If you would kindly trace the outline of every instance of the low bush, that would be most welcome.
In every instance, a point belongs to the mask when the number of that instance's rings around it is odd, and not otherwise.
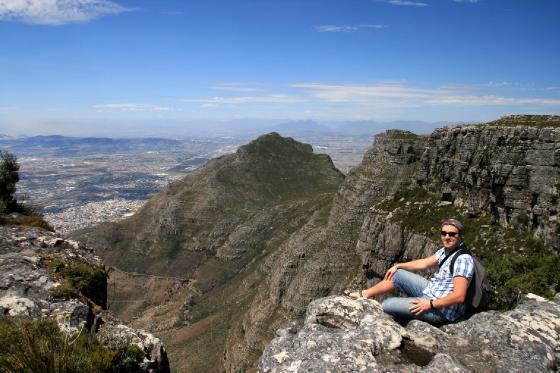
[[[71,299],[80,298],[81,295],[79,291],[70,286],[66,284],[62,284],[50,290],[50,298],[53,300],[67,300]]]
[[[486,257],[488,258],[485,263],[489,277],[495,287],[495,301],[499,308],[511,309],[516,305],[521,294],[534,293],[550,299],[560,290],[560,256],[545,247],[542,242],[528,235],[520,235],[510,231],[505,237],[506,248]],[[493,248],[486,248],[487,252]]]
[[[7,225],[18,225],[35,227],[42,228],[49,231],[54,232],[54,228],[47,222],[43,218],[41,215],[20,215],[12,216],[8,215],[0,219],[0,224]]]
[[[139,370],[138,362],[142,361],[144,353],[137,345],[129,345],[114,349],[103,345],[95,339],[94,335],[84,331],[77,335],[73,336],[66,335],[60,331],[54,320],[28,320],[18,321],[6,316],[0,316],[0,366],[2,371],[11,372],[135,372]]]
[[[106,308],[107,288],[107,279],[108,275],[106,270],[100,266],[93,266],[87,263],[79,262],[67,262],[56,259],[49,261],[49,266],[52,270],[63,278],[68,281],[69,285],[94,302],[103,308]]]

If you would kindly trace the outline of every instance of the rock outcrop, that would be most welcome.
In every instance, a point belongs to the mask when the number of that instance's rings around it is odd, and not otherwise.
[[[169,367],[164,346],[159,339],[149,333],[128,327],[101,309],[92,299],[101,299],[104,303],[108,284],[93,277],[88,284],[83,276],[79,279],[88,286],[87,297],[81,294],[57,273],[56,266],[77,266],[102,270],[102,261],[91,250],[75,241],[65,239],[43,229],[24,227],[10,227],[0,226],[0,315],[5,315],[20,319],[29,319],[38,320],[55,319],[61,332],[71,335],[79,333],[97,332],[98,339],[113,345],[137,345],[144,354],[143,360],[138,362],[141,370],[148,372],[168,372]]]
[[[467,320],[437,328],[429,324],[416,320],[403,327],[384,313],[378,301],[335,296],[319,299],[309,305],[303,326],[299,329],[293,325],[277,332],[277,336],[266,348],[260,360],[258,372],[273,372],[489,372],[520,373],[553,371],[557,366],[560,356],[560,304],[529,293],[515,310],[504,312],[489,312],[476,314]]]

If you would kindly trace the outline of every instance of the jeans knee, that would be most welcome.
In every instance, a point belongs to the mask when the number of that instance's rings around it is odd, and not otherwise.
[[[396,301],[397,298],[393,297],[392,297],[384,300],[383,301],[381,304],[382,308],[385,313],[391,314],[395,312],[397,302]]]
[[[401,290],[400,285],[402,281],[403,277],[407,271],[402,269],[397,269],[391,279],[391,281],[394,287],[395,287],[399,290]]]
[[[391,279],[392,282],[395,283],[396,279],[400,277],[406,271],[402,269],[397,269]]]

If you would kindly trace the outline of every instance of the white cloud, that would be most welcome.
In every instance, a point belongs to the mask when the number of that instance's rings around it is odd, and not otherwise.
[[[112,104],[102,104],[93,106],[96,110],[101,111],[144,111],[165,112],[171,109],[168,107],[149,104],[127,103],[114,103]]]
[[[366,102],[372,98],[383,99],[397,98],[401,99],[418,98],[428,98],[445,94],[444,90],[423,89],[413,88],[400,84],[394,84],[388,83],[372,85],[358,84],[333,84],[311,83],[306,83],[302,84],[295,84],[291,87],[305,89],[312,92],[312,96],[326,101],[335,102]]]
[[[560,99],[551,98],[519,97],[508,97],[488,94],[484,95],[473,95],[464,91],[465,86],[455,85],[449,85],[444,87],[430,88],[415,88],[401,83],[357,84],[335,84],[313,83],[292,84],[292,88],[303,89],[316,99],[327,102],[336,103],[343,103],[363,105],[387,105],[393,107],[420,107],[429,105],[450,106],[560,106]]]
[[[491,81],[486,83],[473,83],[455,84],[451,84],[443,86],[440,88],[451,89],[461,89],[465,90],[474,89],[483,89],[510,88],[521,88],[525,89],[531,87],[535,87],[530,85],[513,82],[506,82],[508,81],[496,82]]]
[[[427,3],[417,1],[407,0],[378,0],[376,1],[381,1],[392,5],[405,6],[426,7],[430,5]]]
[[[302,98],[280,94],[270,94],[272,95],[256,96],[232,97],[216,97],[205,99],[180,99],[179,102],[192,103],[198,103],[203,104],[204,107],[211,107],[211,105],[231,105],[254,104],[290,104],[303,102]]]
[[[316,31],[321,32],[354,32],[358,31],[362,29],[381,29],[387,27],[386,25],[376,24],[370,24],[366,25],[323,25],[315,27]]]
[[[108,0],[0,0],[0,20],[11,20],[34,24],[51,25],[61,25],[66,23],[79,22],[87,22],[104,15],[113,14],[117,14],[133,10]]]
[[[426,87],[414,86],[402,81],[385,81],[372,84],[349,84],[314,82],[295,83],[283,88],[291,90],[284,94],[271,94],[190,98],[179,99],[178,102],[196,104],[205,109],[218,111],[224,107],[235,108],[246,115],[253,109],[269,113],[278,111],[278,105],[282,105],[282,113],[301,113],[305,110],[312,110],[320,116],[331,117],[354,115],[374,116],[379,114],[392,112],[396,116],[402,111],[410,110],[439,111],[459,110],[466,107],[477,107],[479,111],[485,108],[503,108],[509,110],[523,109],[534,110],[545,108],[549,110],[560,109],[560,99],[546,94],[544,88],[542,98],[532,95],[528,97],[520,94],[527,91],[512,90],[518,83],[503,82],[482,84],[453,84],[436,87]],[[217,86],[235,92],[237,88],[243,93],[244,84],[227,84],[223,87]],[[261,85],[263,91],[269,90]]]
[[[480,1],[478,0],[452,0],[455,2],[464,3],[462,2],[467,3],[477,3]]]
[[[461,96],[451,96],[426,100],[426,104],[443,105],[466,106],[515,106],[519,105],[536,106],[560,106],[560,100],[556,99],[540,98],[516,98],[495,96],[491,95],[479,96],[472,96],[465,95]]]

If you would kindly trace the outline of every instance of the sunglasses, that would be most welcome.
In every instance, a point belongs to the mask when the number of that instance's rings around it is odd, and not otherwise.
[[[442,237],[448,236],[451,237],[456,237],[458,234],[458,232],[453,232],[441,231],[440,233]]]

